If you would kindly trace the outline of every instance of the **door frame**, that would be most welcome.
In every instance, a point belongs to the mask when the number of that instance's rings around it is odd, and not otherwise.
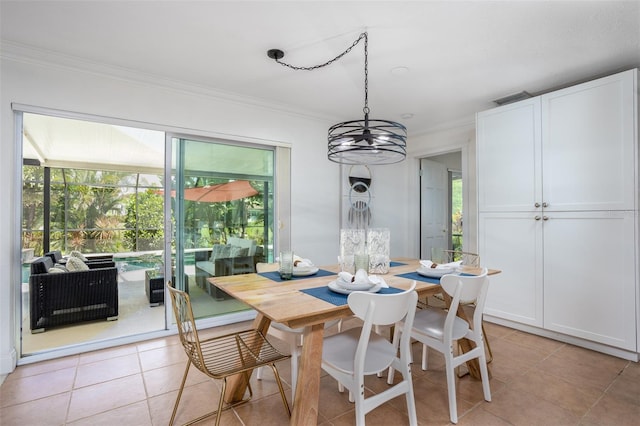
[[[450,138],[450,143],[444,145],[428,146],[423,149],[413,152],[408,160],[408,187],[410,196],[408,206],[408,221],[415,237],[408,239],[410,252],[415,256],[420,256],[420,231],[421,227],[420,218],[420,163],[421,159],[459,151],[461,155],[461,170],[463,182],[463,214],[465,218],[463,225],[463,232],[465,236],[463,248],[466,251],[477,252],[478,248],[477,231],[477,201],[475,171],[475,123],[463,137],[458,136]]]

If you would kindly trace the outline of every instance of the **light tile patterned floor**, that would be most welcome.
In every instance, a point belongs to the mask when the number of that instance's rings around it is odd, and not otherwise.
[[[640,364],[616,358],[492,324],[486,324],[494,355],[491,384],[493,402],[483,401],[480,382],[465,376],[457,381],[459,425],[637,425],[640,418]],[[167,425],[186,360],[177,336],[155,340],[18,367],[0,387],[0,425]],[[449,425],[443,357],[434,351],[430,356],[430,371],[422,371],[417,364],[413,369],[418,417],[420,425]],[[225,412],[222,419],[223,425],[282,425],[288,422],[271,373],[267,370],[262,382],[253,378],[254,398],[249,404]],[[209,410],[219,394],[219,386],[192,368],[177,420],[181,424]],[[319,425],[354,425],[354,409],[346,394],[340,394],[334,381],[325,374],[322,379]],[[368,425],[407,425],[404,399],[399,397],[377,409],[366,417]],[[371,377],[365,382],[370,393],[386,388],[385,379]],[[279,370],[287,384],[290,377],[289,363],[279,364]],[[419,359],[420,345],[414,344],[415,356]],[[226,332],[230,328],[218,328],[215,332]],[[213,418],[200,423],[213,425]],[[285,352],[286,347],[274,341]]]

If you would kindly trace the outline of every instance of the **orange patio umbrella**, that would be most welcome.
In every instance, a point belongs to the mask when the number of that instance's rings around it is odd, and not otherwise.
[[[256,195],[260,193],[251,186],[249,182],[245,180],[239,180],[225,183],[192,188],[185,188],[184,193],[184,200],[200,202],[224,202],[236,200]],[[175,198],[175,189],[171,194]]]

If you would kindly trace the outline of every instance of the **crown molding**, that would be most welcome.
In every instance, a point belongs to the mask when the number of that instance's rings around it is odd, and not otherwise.
[[[338,120],[338,117],[302,112],[298,108],[259,98],[242,95],[188,82],[171,79],[150,73],[145,73],[132,69],[110,65],[54,51],[14,42],[4,40],[0,42],[0,60],[7,60],[39,66],[56,68],[68,71],[83,72],[105,78],[117,79],[125,82],[153,88],[161,88],[200,97],[281,112],[308,119],[331,122]]]

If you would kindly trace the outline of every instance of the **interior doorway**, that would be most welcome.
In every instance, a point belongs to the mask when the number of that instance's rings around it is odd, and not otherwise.
[[[425,259],[431,258],[432,248],[438,248],[449,250],[462,250],[464,245],[463,222],[464,217],[462,166],[462,155],[460,151],[420,159],[420,258]]]

